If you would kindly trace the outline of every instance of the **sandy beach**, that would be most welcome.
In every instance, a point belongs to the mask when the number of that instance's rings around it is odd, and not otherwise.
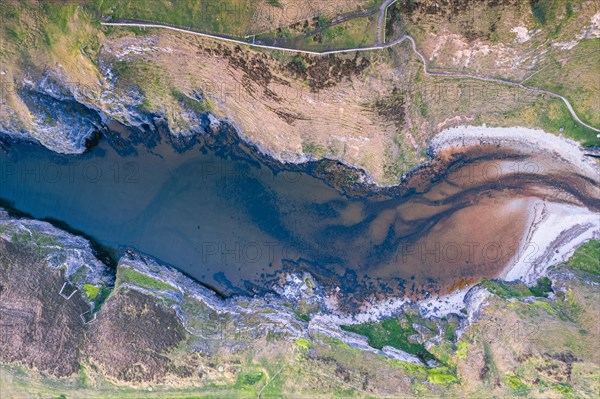
[[[486,144],[498,145],[507,148],[511,148],[521,152],[529,153],[546,154],[550,153],[561,158],[576,167],[580,172],[596,180],[600,179],[600,168],[597,162],[591,158],[586,156],[580,145],[571,139],[547,133],[542,130],[519,127],[502,128],[483,126],[459,126],[447,129],[441,132],[432,139],[429,144],[429,154],[435,154],[449,147],[465,147]]]
[[[544,275],[549,267],[566,261],[581,244],[593,239],[600,239],[600,214],[583,206],[530,197],[513,201],[513,206],[522,206],[527,208],[526,228],[517,251],[498,278],[508,281],[521,281],[532,285]],[[551,161],[539,169],[540,173],[559,169],[565,167],[598,183],[600,179],[600,167],[594,159],[586,156],[580,146],[572,140],[546,133],[540,130],[519,127],[505,128],[495,128],[483,126],[461,126],[444,130],[431,141],[429,147],[429,154],[434,156],[450,148],[463,148],[487,144],[517,151],[526,155],[542,155]],[[427,317],[440,317],[452,313],[458,313],[463,307],[473,314],[472,306],[479,307],[484,303],[485,296],[473,291],[472,285],[457,290],[447,295],[437,296],[418,302],[420,313]],[[411,301],[399,299],[389,299],[370,305],[358,314],[346,317],[339,315],[328,317],[329,322],[354,324],[382,319],[398,312]],[[600,193],[596,189],[596,197],[600,199]],[[477,301],[469,300],[476,296]]]

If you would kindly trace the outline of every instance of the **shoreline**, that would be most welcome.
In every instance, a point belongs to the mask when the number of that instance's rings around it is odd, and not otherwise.
[[[529,206],[531,220],[529,232],[523,238],[517,258],[503,270],[505,271],[498,277],[506,281],[522,281],[529,285],[544,275],[550,266],[564,262],[574,253],[576,249],[587,241],[600,239],[600,218],[597,214],[572,205],[552,203],[548,203],[538,200]]]
[[[528,206],[528,231],[524,232],[517,254],[497,278],[507,281],[522,281],[530,285],[545,273],[549,266],[565,261],[578,247],[587,241],[600,238],[600,219],[597,214],[583,207],[534,199]],[[484,126],[462,126],[446,129],[431,140],[429,147],[433,156],[448,148],[488,144],[512,147],[523,153],[540,154],[549,152],[565,161],[587,177],[598,183],[600,179],[600,166],[585,155],[583,148],[576,142],[570,139],[550,134],[538,129],[532,129],[520,127],[508,128],[488,127]]]
[[[591,240],[600,239],[600,218],[593,212],[579,206],[530,199],[528,206],[528,220],[526,224],[528,230],[523,233],[519,249],[511,261],[496,278],[503,281],[520,281],[530,285],[545,274],[549,267],[566,261],[580,245]],[[449,128],[439,133],[429,142],[428,149],[429,161],[418,166],[414,170],[424,167],[441,152],[453,148],[466,148],[474,146],[489,144],[501,146],[527,154],[551,152],[584,173],[588,177],[597,181],[600,180],[600,167],[586,156],[582,148],[576,141],[539,130],[520,127],[506,128],[488,127],[484,126],[461,126]],[[486,296],[477,289],[478,283],[445,295],[435,296],[415,303],[423,316],[440,318],[451,313],[456,313],[466,306],[470,318],[477,313]],[[394,315],[413,302],[406,298],[390,298],[370,305],[367,309],[355,314],[347,314],[333,315],[327,318],[328,322],[356,324],[377,321]],[[474,297],[477,304],[474,309],[469,309]],[[536,252],[527,251],[531,248]]]
[[[566,259],[580,245],[589,240],[600,237],[600,221],[594,222],[594,214],[578,206],[550,203],[537,199],[528,205],[528,231],[523,233],[518,256],[505,266],[504,271],[496,278],[508,281],[519,280],[530,284],[545,273],[548,267]],[[484,126],[460,126],[444,130],[431,140],[428,147],[429,161],[415,167],[415,171],[427,166],[440,152],[453,148],[466,148],[479,145],[491,144],[531,154],[551,152],[592,179],[598,179],[598,167],[584,154],[582,149],[576,142],[538,130],[519,127],[511,128],[492,128]],[[322,287],[323,297],[317,299],[323,302],[327,314],[315,317],[316,325],[326,324],[331,325],[356,324],[381,320],[402,313],[407,306],[417,306],[422,316],[439,318],[466,308],[469,314],[476,314],[484,300],[476,301],[475,309],[471,309],[471,297],[478,291],[475,284],[446,295],[431,297],[425,300],[413,301],[407,298],[394,297],[366,305],[359,312],[345,313],[336,308],[336,304],[332,297],[335,287]],[[312,163],[319,164],[327,160],[305,161],[294,163],[284,161],[247,139],[231,122],[218,120],[218,124],[230,127],[233,135],[242,144],[256,150],[254,156],[267,159],[266,165],[281,168],[288,166],[303,167],[312,174],[308,167]],[[541,253],[534,258],[534,267],[526,258],[532,256],[524,249],[533,241]],[[362,188],[376,188],[368,194],[375,194],[385,188],[373,183],[360,182]],[[235,300],[252,297],[244,295],[234,295],[224,300]],[[369,176],[363,169],[345,165],[344,166]],[[391,187],[401,187],[407,179],[403,179],[398,185]],[[190,279],[199,286],[203,286],[202,282]],[[216,145],[226,145],[228,139],[223,143],[217,141]],[[217,125],[217,120],[211,120],[212,124]],[[269,294],[259,297],[269,298]],[[279,291],[281,298],[286,296]]]
[[[437,134],[428,144],[428,154],[434,156],[443,150],[452,147],[465,147],[488,144],[499,146],[504,146],[519,152],[534,153],[540,154],[549,151],[576,167],[590,177],[596,179],[600,179],[600,166],[586,156],[582,146],[572,139],[546,132],[540,129],[534,129],[522,127],[488,127],[484,124],[479,126],[465,125],[457,126],[446,129]]]
[[[213,147],[230,146],[234,155],[248,156],[264,163],[268,167],[278,171],[303,171],[321,180],[346,195],[354,193],[360,195],[393,194],[394,190],[402,189],[412,174],[428,166],[441,152],[457,148],[466,148],[482,145],[496,145],[525,154],[546,154],[550,152],[583,173],[591,179],[600,180],[600,168],[584,152],[582,147],[575,141],[538,130],[520,127],[503,128],[480,126],[458,126],[443,130],[430,141],[427,148],[428,160],[414,167],[397,185],[389,186],[378,185],[366,170],[339,160],[324,158],[316,160],[309,155],[293,160],[286,160],[272,153],[249,139],[229,120],[221,120],[209,114],[210,126],[209,136],[217,138],[214,143],[202,143]],[[354,183],[350,191],[342,185],[336,185],[334,179],[343,173],[338,170],[328,171],[325,175],[317,173],[315,169],[329,162],[339,163],[348,172],[355,172],[364,179]],[[517,258],[513,260],[498,277],[531,281],[527,271]],[[560,234],[563,230],[575,227],[562,220],[561,230],[542,236],[530,231],[540,242],[540,247],[547,248],[551,243],[551,236]],[[588,240],[599,236],[591,231],[596,225],[588,219],[594,215],[588,213],[586,217],[582,214],[578,223],[593,223],[583,233]],[[531,217],[526,226],[546,221],[547,217]],[[526,247],[528,238],[524,234],[519,253]],[[561,259],[573,252],[574,248],[562,250]],[[8,142],[23,139],[6,135]],[[581,244],[580,240],[572,237],[573,246]],[[235,144],[248,147],[252,152],[244,151]],[[578,207],[569,207],[561,209],[573,211]],[[530,205],[528,214],[536,213]],[[33,145],[42,145],[32,140]],[[548,229],[547,222],[543,225]],[[175,140],[180,138],[174,135]]]
[[[255,295],[237,295],[222,297],[214,290],[173,267],[134,251],[126,251],[119,259],[116,269],[109,268],[94,252],[91,244],[87,239],[59,229],[47,222],[13,216],[0,208],[0,237],[11,242],[14,231],[31,236],[33,246],[47,254],[45,258],[52,269],[65,269],[65,281],[84,293],[84,284],[94,283],[112,290],[125,288],[132,289],[161,301],[168,307],[174,309],[179,318],[191,335],[202,334],[187,324],[192,315],[184,310],[183,302],[186,297],[191,297],[219,314],[226,314],[234,318],[242,318],[255,314],[264,318],[260,331],[274,329],[282,332],[290,339],[310,338],[317,339],[320,334],[339,340],[356,349],[376,353],[391,359],[428,367],[434,367],[419,357],[398,349],[387,347],[380,349],[373,348],[366,337],[343,330],[342,326],[376,322],[414,312],[424,319],[437,321],[454,314],[459,320],[456,331],[459,338],[481,315],[487,299],[491,294],[478,284],[457,290],[449,294],[421,300],[395,297],[373,303],[354,313],[338,310],[330,288],[323,286],[309,273],[291,273],[275,294]],[[148,289],[131,282],[119,281],[119,271],[129,269],[148,277],[169,288]],[[317,313],[311,315],[308,321],[300,319],[293,308],[301,303],[307,303],[317,306]],[[83,324],[94,321],[99,310],[95,301],[90,301],[90,320],[86,321],[82,313]],[[548,267],[554,264],[555,255],[542,268],[534,270],[536,276],[545,273]],[[86,266],[86,280],[76,280],[83,259]],[[566,256],[583,241],[570,240],[571,245],[560,256]],[[424,345],[432,345],[439,336],[435,335],[425,341]],[[56,238],[60,244],[50,243],[43,236]],[[67,258],[63,261],[60,253],[66,250]]]

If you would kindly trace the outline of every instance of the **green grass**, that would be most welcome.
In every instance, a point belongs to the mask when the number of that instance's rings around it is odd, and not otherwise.
[[[418,332],[412,327],[413,322],[412,317],[407,315],[407,319],[405,323],[401,323],[399,319],[389,319],[374,323],[367,323],[355,325],[341,326],[343,330],[356,333],[364,336],[368,338],[369,345],[377,349],[381,349],[385,346],[390,346],[414,355],[419,355],[426,359],[433,359],[434,357],[421,343],[411,343],[408,338]]]
[[[100,288],[92,284],[84,284],[83,287],[85,293],[89,299],[94,300],[97,298],[100,292]]]
[[[6,234],[10,233],[10,241],[15,244],[26,246],[31,249],[33,249],[41,256],[45,256],[51,253],[62,247],[57,238],[49,234],[42,233],[34,230],[30,231],[7,229],[3,232]]]
[[[34,8],[24,2],[2,2],[0,5],[0,50],[4,53],[11,47],[17,46],[30,45],[31,41],[35,34],[32,30],[35,20],[30,17]]]
[[[535,286],[529,287],[527,285],[520,283],[507,282],[495,280],[484,280],[481,284],[490,292],[504,299],[516,298],[517,299],[533,296],[538,297],[547,297],[547,294],[552,291],[551,282],[547,277],[544,277],[539,280]]]
[[[566,52],[557,50],[551,51],[537,72],[524,83],[531,86],[542,88],[565,96],[571,103],[581,119],[591,125],[598,125],[600,121],[597,98],[599,87],[597,77],[600,72],[600,65],[596,62],[591,62],[597,54],[600,47],[600,39],[587,39],[579,41],[576,46]]]
[[[532,13],[534,17],[541,25],[545,25],[548,19],[549,15],[548,0],[531,0],[530,2]]]
[[[170,290],[175,291],[174,287],[168,284],[150,277],[134,270],[126,267],[122,267],[118,269],[117,276],[118,286],[119,284],[128,283],[143,288],[151,290]]]
[[[0,6],[1,21],[0,26],[0,36],[2,44],[0,51],[3,55],[9,55],[11,61],[6,65],[17,67],[27,65],[36,68],[45,68],[40,65],[53,64],[58,62],[69,69],[83,53],[94,63],[99,49],[99,37],[92,27],[97,23],[96,19],[73,1],[60,2],[56,1],[7,1]]]
[[[439,368],[435,368],[428,370],[428,381],[433,384],[444,385],[450,384],[458,382],[458,379],[455,374],[450,371],[450,370],[446,368],[441,367]]]
[[[446,366],[430,368],[420,364],[407,363],[402,361],[377,357],[385,363],[386,367],[397,368],[408,374],[415,384],[422,386],[421,384],[449,385],[460,381],[455,368]],[[330,346],[330,350],[320,354],[330,361],[342,365],[364,361],[366,367],[370,367],[367,359],[374,354],[365,355],[365,352],[351,347],[338,339],[323,335],[319,335],[314,337],[317,341]],[[323,347],[319,344],[311,344],[310,346],[315,348],[318,354]]]
[[[312,342],[306,339],[302,338],[295,339],[298,346],[298,347],[305,351],[309,351],[313,344]]]
[[[539,279],[536,285],[531,287],[529,287],[529,289],[532,295],[536,297],[547,297],[548,293],[552,292],[552,284],[551,280],[547,277],[542,277],[544,278]]]
[[[534,309],[538,309],[542,310],[548,314],[557,316],[558,315],[558,311],[549,303],[544,301],[536,301],[531,303],[530,304],[529,302],[528,307]]]
[[[280,1],[281,0],[267,0],[268,4],[273,7],[282,8],[283,6]]]
[[[108,287],[102,287],[102,288],[97,296],[96,295],[94,306],[93,313],[98,312],[106,300],[110,295],[112,291],[112,289]]]
[[[489,344],[486,340],[483,340],[484,358],[484,368],[482,371],[482,375],[484,380],[489,381],[498,375],[498,370],[493,357],[493,353],[491,348]]]
[[[150,61],[134,60],[132,61],[118,61],[113,64],[113,69],[118,78],[118,85],[124,89],[135,87],[140,90],[144,97],[141,104],[140,108],[147,112],[154,112],[156,105],[166,98],[171,96],[175,93],[171,88],[171,84],[167,75],[163,69]],[[192,104],[196,108],[200,108],[205,109],[204,104]],[[193,100],[189,99],[191,104]]]
[[[35,231],[27,232],[29,231],[20,231],[12,234],[11,241],[15,243],[25,244],[32,243],[43,247],[48,246],[58,246],[59,244],[58,240],[54,236],[47,234],[42,233]]]
[[[313,155],[315,158],[320,159],[324,157],[327,154],[328,150],[323,146],[319,144],[309,143],[303,143],[302,148],[303,153]]]
[[[70,280],[75,284],[78,284],[84,282],[87,277],[88,270],[89,270],[87,266],[82,265],[70,276]]]
[[[573,15],[573,11],[571,3],[568,0],[565,5],[566,19],[571,18]]]
[[[455,322],[450,324],[450,322],[444,326],[444,338],[448,341],[453,342],[455,341],[457,337],[456,332],[456,328],[457,326]]]
[[[562,311],[570,320],[577,321],[583,310],[581,306],[577,301],[573,293],[573,291],[569,290],[564,297],[562,303]]]
[[[315,310],[307,307],[300,306],[298,307],[290,307],[294,313],[295,316],[299,319],[307,323],[309,322],[312,314]]]
[[[570,268],[586,272],[596,276],[600,276],[600,241],[593,240],[579,247],[572,256],[566,263]]]
[[[359,18],[337,25],[324,28],[321,32],[322,40],[322,44],[316,48],[344,48],[365,47],[374,44],[376,39],[376,24],[370,18]],[[315,41],[309,38],[306,45],[311,45]]]
[[[254,386],[264,378],[264,373],[260,372],[254,372],[242,373],[238,374],[237,382],[236,386],[243,389],[245,387],[250,386]]]
[[[291,61],[291,63],[297,67],[297,69],[301,71],[302,72],[307,72],[308,68],[305,61],[304,62],[304,58],[300,56],[295,56]]]
[[[95,12],[105,17],[110,16],[115,20],[125,19],[157,22],[184,28],[190,28],[198,31],[236,36],[240,37],[250,33],[250,24],[257,6],[257,2],[246,0],[225,0],[213,1],[193,0],[178,2],[167,0],[95,0],[92,6]],[[272,7],[277,7],[275,3]]]
[[[506,382],[509,387],[513,390],[513,394],[519,396],[523,396],[527,395],[530,391],[530,390],[529,386],[524,383],[518,376],[514,375],[513,376],[509,376],[506,378]]]
[[[564,103],[558,99],[554,99],[553,102],[560,102],[560,105],[557,109],[556,105],[550,105],[546,112],[539,112],[538,117],[538,124],[543,130],[555,133],[561,133],[578,141],[584,146],[596,146],[600,144],[600,140],[596,136],[596,132],[593,131],[575,121]]]
[[[574,392],[573,388],[570,384],[562,382],[563,383],[557,383],[552,386],[552,388],[563,395],[567,397],[572,397],[574,396]]]
[[[49,22],[51,23],[59,29],[61,33],[69,33],[68,24],[73,20],[77,6],[76,4],[70,3],[63,4],[52,2],[43,2],[43,10],[47,17]]]
[[[212,107],[209,101],[205,99],[198,100],[187,95],[177,90],[172,90],[172,95],[184,108],[193,110],[196,114],[202,114],[211,111]]]
[[[457,359],[466,359],[468,354],[469,347],[469,343],[464,341],[460,341],[457,345],[456,356]]]
[[[205,399],[256,398],[256,392],[242,391],[234,388],[233,384],[217,386],[209,385],[202,387],[179,388],[166,386],[154,385],[152,391],[136,387],[130,387],[122,385],[115,385],[108,381],[95,378],[93,386],[85,369],[70,377],[59,379],[52,377],[41,377],[36,372],[28,370],[20,366],[0,365],[0,373],[5,379],[0,386],[1,398],[7,397],[22,398],[26,397],[47,398],[55,398],[122,399],[157,398],[166,399]],[[278,397],[265,395],[265,398]]]
[[[561,99],[550,98],[545,100],[539,99],[530,104],[526,104],[504,114],[504,120],[513,123],[525,123],[530,126],[538,127],[547,132],[555,134],[560,134],[573,139],[579,142],[584,146],[600,146],[600,140],[597,136],[596,132],[576,122]],[[575,109],[577,113],[577,105],[574,104]]]
[[[284,28],[263,33],[255,37],[258,39],[286,39],[286,43],[283,44],[284,47],[315,51],[321,51],[339,49],[362,47],[367,47],[376,43],[377,27],[377,22],[375,18],[371,17],[362,17],[351,19],[341,23],[328,26],[330,21],[322,16],[313,21],[309,27],[300,29]]]

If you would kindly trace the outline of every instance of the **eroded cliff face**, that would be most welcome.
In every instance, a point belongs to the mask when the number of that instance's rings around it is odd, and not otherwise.
[[[2,57],[2,105],[0,109],[0,131],[11,136],[33,139],[60,153],[81,153],[93,132],[104,130],[109,119],[144,130],[163,124],[177,137],[206,133],[207,124],[218,125],[221,119],[229,122],[248,140],[273,157],[286,162],[303,162],[310,159],[332,158],[366,170],[378,184],[394,184],[413,167],[426,160],[425,151],[428,141],[446,127],[462,124],[482,124],[537,126],[593,145],[596,135],[571,123],[562,102],[498,83],[428,76],[423,70],[423,66],[408,42],[383,51],[342,54],[323,57],[262,51],[177,32],[155,29],[145,31],[98,27],[98,17],[83,5],[70,7],[67,20],[59,21],[36,2],[18,4],[10,3],[1,8],[5,27]],[[427,2],[416,2],[393,15],[399,19],[398,35],[408,28],[433,68],[471,72],[482,76],[521,80],[531,75],[526,83],[563,93],[576,102],[576,108],[592,125],[595,121],[596,67],[585,61],[597,39],[594,4],[574,4],[571,17],[561,19],[560,39],[579,43],[569,51],[546,43],[553,24],[537,27],[529,5],[489,4],[499,15],[498,39],[485,35],[492,27],[473,25],[478,19],[464,21],[451,18],[445,8],[432,13]],[[487,6],[466,2],[449,10],[471,19]],[[525,34],[518,24],[525,24],[527,32],[537,29],[538,39],[522,42],[517,39]],[[521,13],[519,19],[509,14],[513,7]],[[419,24],[436,27],[422,32]],[[557,67],[566,68],[571,72],[560,74]]]
[[[218,386],[259,392],[268,389],[275,380],[277,392],[301,395],[335,391],[360,384],[365,395],[392,396],[418,392],[424,381],[430,394],[472,394],[493,391],[502,396],[520,388],[533,392],[564,389],[564,384],[585,396],[599,387],[587,370],[598,369],[597,355],[587,350],[597,337],[597,276],[563,267],[549,270],[550,279],[529,288],[522,284],[486,281],[482,286],[456,292],[455,296],[414,303],[398,298],[348,315],[335,310],[335,294],[322,289],[309,275],[291,275],[275,294],[260,298],[240,297],[224,299],[172,268],[130,251],[123,254],[114,273],[97,260],[87,241],[43,223],[1,214],[0,225],[0,354],[4,393],[17,396],[34,392],[47,393],[50,385],[79,398],[98,390],[110,397],[134,387],[154,387],[179,393],[191,387],[204,392]],[[356,326],[379,326],[379,335],[363,336],[350,332]],[[411,331],[404,344],[389,339],[386,328],[398,335]],[[416,354],[406,353],[399,344],[409,351],[422,347]],[[106,382],[121,386],[114,392]],[[515,378],[516,369],[528,371]],[[382,318],[398,325],[381,324]],[[559,386],[551,377],[561,378]]]
[[[58,376],[66,376],[75,373],[82,363],[89,364],[103,375],[116,381],[142,382],[153,381],[164,382],[183,373],[187,379],[200,379],[208,372],[197,358],[193,368],[180,366],[196,354],[209,358],[254,350],[270,337],[279,337],[283,343],[302,339],[317,342],[334,339],[358,349],[384,357],[420,366],[433,365],[432,358],[416,353],[411,354],[389,346],[377,349],[371,346],[365,337],[344,331],[339,326],[376,321],[401,313],[413,314],[413,320],[433,314],[440,317],[480,303],[465,296],[467,289],[452,299],[454,306],[437,308],[444,302],[419,304],[403,299],[350,313],[339,312],[335,300],[337,290],[325,290],[308,274],[291,274],[281,286],[273,287],[277,292],[263,297],[236,297],[225,299],[170,267],[130,251],[125,252],[116,267],[116,281],[106,266],[97,260],[87,241],[54,228],[47,223],[15,218],[3,213],[0,222],[0,239],[2,246],[2,275],[0,301],[5,312],[2,326],[3,362],[22,363]],[[415,339],[423,344],[433,345],[440,337],[432,331]],[[55,363],[46,357],[56,350],[62,361]],[[474,308],[465,313],[471,320],[478,309]],[[456,321],[468,321],[459,312]],[[18,346],[13,344],[12,335],[17,335]],[[181,353],[172,354],[176,347]]]

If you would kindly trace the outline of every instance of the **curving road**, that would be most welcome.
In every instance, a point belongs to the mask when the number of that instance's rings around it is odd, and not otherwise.
[[[506,80],[463,73],[449,72],[432,72],[428,70],[428,63],[425,57],[417,48],[416,43],[411,36],[405,35],[395,41],[385,44],[380,44],[368,47],[356,48],[319,52],[295,49],[250,43],[244,41],[222,36],[198,32],[186,29],[176,27],[160,23],[153,23],[133,21],[121,21],[119,22],[101,22],[101,25],[108,26],[118,26],[148,28],[158,28],[171,30],[208,38],[259,48],[320,56],[352,52],[380,50],[392,47],[400,44],[407,40],[411,42],[412,48],[421,60],[423,64],[423,70],[426,75],[435,77],[464,78],[496,83],[516,87],[533,92],[547,95],[560,99],[564,102],[575,121],[591,130],[600,133],[600,129],[587,124],[580,119],[569,101],[563,96],[553,92],[537,88]],[[380,8],[379,24],[378,29],[378,44],[381,40],[382,26],[385,15],[385,9],[396,0],[386,0]]]
[[[382,45],[385,41],[384,31],[385,27],[385,21],[387,8],[398,0],[385,0],[382,4],[379,9],[379,14],[377,32],[377,45]]]

